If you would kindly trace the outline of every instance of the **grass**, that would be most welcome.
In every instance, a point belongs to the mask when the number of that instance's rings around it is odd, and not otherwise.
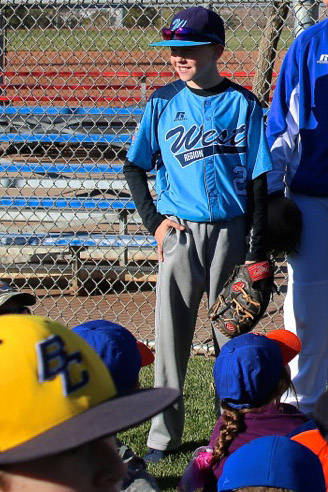
[[[8,28],[6,34],[6,46],[8,51],[32,50],[53,51],[94,51],[145,50],[149,49],[149,43],[159,39],[159,33],[154,29],[147,30],[123,28],[117,28],[97,30],[69,29],[47,29],[43,30],[39,29],[26,30],[22,29],[17,29],[11,30]],[[253,29],[249,30],[241,29],[231,30],[227,29],[226,38],[226,50],[238,50],[253,51],[258,49],[260,39],[262,35],[262,31],[258,29]],[[278,49],[287,49],[294,37],[288,28],[283,30]]]
[[[212,431],[216,422],[214,410],[214,389],[212,385],[212,370],[214,362],[214,358],[208,358],[200,356],[195,356],[190,359],[187,375],[184,393],[185,398],[186,420],[182,446],[179,451],[167,457],[161,462],[155,465],[149,465],[148,470],[157,480],[161,491],[175,491],[180,478],[185,468],[191,457],[193,451],[199,446],[207,444]],[[119,435],[120,439],[131,447],[136,454],[143,456],[146,451],[146,442],[150,425],[150,421],[140,426]],[[153,367],[147,367],[141,370],[141,386],[150,388],[153,384]]]

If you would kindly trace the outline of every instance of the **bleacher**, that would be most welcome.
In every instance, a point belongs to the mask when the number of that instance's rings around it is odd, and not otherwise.
[[[110,148],[116,156],[124,154],[142,114],[142,106],[146,100],[146,87],[143,73],[93,72],[53,70],[25,70],[3,72],[0,100],[0,145],[5,146],[6,152],[0,162],[0,213],[1,217],[0,250],[3,260],[3,270],[13,277],[60,275],[70,278],[72,290],[79,288],[79,277],[86,270],[93,274],[100,271],[102,275],[124,280],[153,281],[156,276],[155,241],[142,226],[122,173],[122,159],[106,159],[106,153]],[[141,83],[128,84],[95,83],[93,79],[112,80],[116,77],[132,77]],[[42,149],[46,157],[49,148],[56,150],[54,159],[42,158]],[[92,149],[97,149],[102,157],[92,158]],[[35,160],[36,148],[41,149],[41,158]],[[70,148],[73,152],[68,159],[64,155]],[[82,82],[87,77],[93,81],[89,84]]]
[[[142,109],[136,108],[106,108],[86,107],[82,108],[29,106],[10,106],[0,106],[0,141],[15,145],[32,143],[45,144],[82,144],[109,145],[126,148],[129,143],[142,114]]]
[[[83,163],[55,163],[38,161],[14,160],[3,158],[0,162],[0,169],[2,177],[0,181],[0,220],[2,229],[0,233],[0,254],[7,259],[2,267],[14,277],[24,276],[39,277],[51,274],[69,276],[72,292],[79,288],[81,271],[98,272],[126,281],[154,281],[156,277],[156,241],[142,227],[141,222],[129,193],[122,174],[122,165]],[[153,187],[154,179],[150,177],[150,186]]]
[[[62,159],[60,149],[55,160],[33,158],[33,151],[36,147],[64,149],[70,148],[85,149],[97,148],[105,150],[111,147],[116,152],[125,152],[140,120],[147,97],[158,85],[146,82],[155,76],[165,83],[164,79],[174,75],[170,72],[158,72],[137,73],[121,72],[114,75],[138,77],[139,84],[112,85],[98,86],[104,93],[96,97],[77,96],[79,91],[88,89],[87,85],[77,84],[59,85],[55,83],[47,84],[2,84],[0,115],[0,145],[7,145],[7,155],[0,159],[0,224],[0,253],[5,260],[3,268],[13,276],[47,276],[51,270],[56,275],[70,275],[72,290],[79,289],[79,276],[82,270],[97,271],[125,280],[152,281],[156,279],[157,257],[155,240],[143,228],[122,173],[122,161],[82,159]],[[26,72],[25,76],[71,76],[73,73],[45,72],[35,73]],[[241,72],[222,74],[229,77],[248,79],[254,75]],[[59,95],[34,95],[34,91],[41,89],[57,90]],[[20,152],[27,147],[31,149],[31,155],[22,159]],[[64,95],[67,88],[77,92],[75,96]],[[123,96],[125,90],[134,91],[133,96]],[[113,76],[115,72],[101,72],[102,76]],[[74,73],[74,77],[98,75]],[[6,72],[6,77],[17,76],[16,72]],[[153,190],[154,176],[150,176],[150,182]],[[104,103],[113,103],[111,107],[104,107]],[[121,107],[126,103],[139,105]],[[77,107],[66,105],[77,102]],[[29,107],[29,102],[38,104]]]

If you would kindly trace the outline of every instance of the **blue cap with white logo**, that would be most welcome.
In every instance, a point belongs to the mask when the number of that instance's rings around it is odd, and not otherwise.
[[[180,47],[193,46],[211,44],[225,45],[225,37],[224,24],[222,19],[218,14],[211,10],[201,7],[190,7],[179,12],[174,16],[169,28],[162,29],[163,41],[152,43],[149,46]]]

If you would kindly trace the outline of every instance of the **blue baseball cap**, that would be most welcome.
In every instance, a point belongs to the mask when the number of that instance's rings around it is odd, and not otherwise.
[[[284,436],[269,436],[256,439],[242,446],[228,457],[224,466],[222,474],[218,482],[217,491],[229,491],[240,488],[258,486],[289,489],[295,492],[322,492],[326,490],[323,471],[319,458],[308,448]]]
[[[227,342],[222,348],[214,364],[213,373],[216,389],[221,401],[234,408],[248,408],[261,406],[275,390],[282,375],[284,366],[282,352],[277,342],[262,335],[256,335],[251,333],[238,336]]]
[[[95,351],[101,358],[109,370],[114,381],[118,393],[124,393],[135,389],[138,381],[139,372],[142,365],[142,359],[136,339],[132,333],[121,325],[105,320],[98,319],[86,322],[74,327],[73,331],[82,337]]]
[[[173,18],[170,27],[162,30],[164,40],[162,41],[151,43],[150,46],[182,47],[203,45],[210,44],[216,44],[225,45],[225,38],[224,23],[221,17],[213,11],[202,7],[192,7],[179,11]]]

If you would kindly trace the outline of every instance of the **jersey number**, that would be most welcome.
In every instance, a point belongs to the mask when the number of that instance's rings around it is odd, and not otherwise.
[[[233,172],[235,176],[233,180],[233,183],[235,191],[238,195],[246,195],[247,193],[246,186],[246,182],[247,172],[245,168],[241,166],[236,166],[233,170]]]

